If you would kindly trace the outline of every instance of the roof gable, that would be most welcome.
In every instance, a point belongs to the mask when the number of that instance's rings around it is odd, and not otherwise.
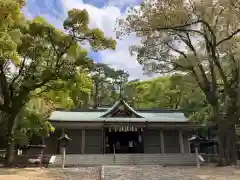
[[[118,101],[108,110],[108,111],[101,116],[102,117],[106,117],[104,118],[111,117],[127,117],[132,118],[130,117],[135,118],[143,118],[143,116],[142,116],[137,112],[128,104],[123,100],[122,99]]]

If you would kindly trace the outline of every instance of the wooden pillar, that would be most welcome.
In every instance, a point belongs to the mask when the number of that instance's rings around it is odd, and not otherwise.
[[[161,150],[161,153],[165,153],[164,139],[164,134],[162,128],[160,131],[160,144],[161,148],[160,146]]]
[[[105,146],[106,148],[105,139],[105,130],[106,129],[102,128],[102,147],[103,145],[102,150],[103,152],[101,153],[105,154]]]
[[[81,154],[84,154],[85,152],[85,139],[86,141],[85,133],[85,129],[82,129],[82,139],[81,144],[82,142],[81,147]]]
[[[63,128],[61,128],[61,135],[62,137],[65,133],[65,129]],[[60,149],[60,152],[62,155],[63,151],[63,150],[60,146],[60,144],[58,145]]]
[[[188,141],[188,145],[189,151],[187,152],[191,153],[191,144],[189,140]]]
[[[45,145],[45,138],[43,136],[41,139],[43,145]]]
[[[179,131],[179,141],[180,149],[180,153],[184,153],[184,148],[183,135],[181,128]]]

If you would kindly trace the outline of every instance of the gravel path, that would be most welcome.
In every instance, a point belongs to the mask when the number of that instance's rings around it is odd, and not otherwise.
[[[176,168],[166,167],[166,168],[159,166],[134,166],[130,167],[118,166],[105,166],[104,169],[104,180],[240,180],[240,170],[235,169],[230,167],[228,168],[202,167],[204,168],[199,169],[186,167]]]
[[[240,180],[240,170],[232,167],[203,167],[199,169],[192,167],[172,167],[150,166],[104,166],[104,180]],[[59,168],[52,168],[40,169],[36,168],[14,169],[8,169],[0,168],[0,180],[100,180],[100,168],[92,167],[86,168],[70,168],[63,170]]]
[[[88,168],[71,168],[63,170],[50,168],[46,169],[27,168],[25,169],[5,169],[1,168],[0,171],[0,180],[100,180],[100,168],[90,167]]]

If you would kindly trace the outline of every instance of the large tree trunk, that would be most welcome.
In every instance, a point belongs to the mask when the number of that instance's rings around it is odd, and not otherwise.
[[[236,144],[236,129],[235,127],[238,122],[238,113],[239,109],[238,102],[238,97],[237,93],[234,92],[236,91],[233,91],[230,97],[227,98],[226,109],[226,117],[227,127],[228,127],[226,135],[227,137],[227,145],[229,160],[231,164],[235,165],[237,161]]]
[[[17,113],[13,112],[12,114],[8,116],[7,121],[7,138],[6,159],[5,166],[9,167],[13,165],[15,154],[15,133],[16,119]]]
[[[232,165],[236,164],[237,160],[236,147],[236,138],[235,125],[232,124],[227,121],[222,120],[224,121],[220,122],[219,123],[218,128],[219,146],[220,161],[219,165],[224,166],[229,165],[233,164]]]
[[[218,104],[212,104],[213,111],[213,115],[215,120],[217,124],[217,135],[219,139],[218,144],[219,142],[219,153],[220,157],[219,166],[224,166],[229,165],[228,151],[227,146],[227,140],[228,126],[225,119],[224,115],[220,113],[220,110]]]
[[[227,145],[229,160],[232,165],[235,165],[237,162],[236,144],[236,135],[235,124],[233,124],[231,123],[228,128],[227,139]]]
[[[219,153],[220,157],[219,166],[225,166],[229,164],[228,162],[228,158],[226,152],[227,152],[226,147],[226,127],[223,123],[223,122],[218,121],[218,125],[217,134],[219,139],[218,143],[219,141]]]
[[[15,155],[15,143],[16,142],[12,141],[7,145],[6,154],[5,168],[6,167],[12,167],[14,163]]]

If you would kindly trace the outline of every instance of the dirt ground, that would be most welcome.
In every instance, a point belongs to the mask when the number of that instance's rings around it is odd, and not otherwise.
[[[91,167],[87,168],[71,168],[63,170],[62,169],[44,168],[43,169],[35,168],[15,169],[8,169],[0,168],[0,180],[100,180],[100,168],[96,168]]]
[[[232,167],[209,167],[205,166],[207,167],[201,167],[200,169],[194,168],[184,168],[183,171],[187,173],[194,174],[198,177],[203,180],[240,180],[240,168]]]
[[[42,169],[36,168],[14,169],[8,169],[0,168],[0,180],[71,180],[100,180],[100,168],[96,168],[90,167],[88,168],[71,168],[63,170],[59,169],[48,168]],[[188,174],[192,174],[196,175],[199,179],[206,180],[240,180],[240,169],[235,168],[231,167],[203,167],[200,169],[193,168],[189,167],[179,167],[179,169],[185,173]]]

